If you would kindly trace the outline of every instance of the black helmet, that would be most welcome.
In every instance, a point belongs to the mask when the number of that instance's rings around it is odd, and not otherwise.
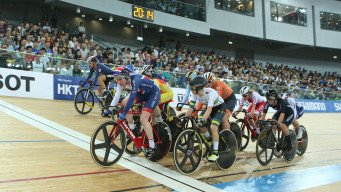
[[[198,93],[199,90],[204,88],[207,83],[208,83],[206,79],[200,76],[196,76],[195,78],[190,80],[189,83],[189,85],[191,89],[195,89]]]
[[[277,90],[272,90],[274,89],[270,90],[266,93],[266,99],[269,100],[273,100],[281,98],[280,97],[280,96]]]

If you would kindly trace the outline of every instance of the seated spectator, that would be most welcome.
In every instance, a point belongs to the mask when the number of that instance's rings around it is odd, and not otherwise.
[[[25,56],[27,65],[28,64],[30,63],[35,59],[32,53],[32,48],[33,47],[29,46],[27,47],[26,48],[26,53]]]
[[[97,52],[97,54],[96,58],[98,59],[99,63],[103,63],[102,49],[101,51],[100,48]]]
[[[82,46],[81,50],[80,48],[81,54],[82,55],[88,56],[89,52],[89,48],[88,50],[87,47],[85,43],[83,43]]]
[[[51,33],[49,32],[51,32],[51,27],[50,27],[48,22],[45,22],[45,25],[43,26],[42,31],[47,32]]]
[[[108,58],[110,53],[111,53],[111,48],[107,47],[109,48],[106,48],[106,50],[103,54],[103,58]]]
[[[66,23],[65,26],[64,25],[61,29],[61,33],[63,34],[68,33],[70,33],[69,23]]]
[[[8,51],[6,51],[7,47],[7,45],[6,44],[2,44],[1,46],[0,53],[0,68],[5,68],[9,67],[7,65],[7,59],[10,59],[12,55],[12,53]]]
[[[167,66],[166,65],[165,70],[162,75],[165,79],[166,83],[167,82],[170,80],[171,76],[170,68]]]
[[[78,61],[77,60],[74,64],[73,73],[72,71],[73,75],[73,76],[78,77],[80,77],[82,73],[80,67],[79,69],[79,65],[80,65]]]
[[[113,55],[113,53],[111,52],[108,54],[107,63],[112,64],[114,64]]]
[[[70,60],[66,60],[68,61],[65,61],[65,64],[63,68],[61,68],[60,73],[60,75],[71,76],[73,76],[73,66],[71,66],[71,64]]]

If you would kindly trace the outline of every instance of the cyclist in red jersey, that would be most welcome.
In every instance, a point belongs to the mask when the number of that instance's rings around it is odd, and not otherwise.
[[[258,119],[263,111],[264,109],[265,103],[265,99],[257,92],[250,89],[250,87],[246,86],[244,86],[240,91],[241,96],[242,94],[242,99],[239,107],[237,111],[239,111],[243,108],[245,100],[252,104],[248,108],[249,115],[248,113],[248,119],[249,123],[253,128],[253,129],[257,130],[258,135],[260,131],[260,130],[258,127],[257,129],[254,122],[254,120],[258,120]],[[240,113],[238,112],[234,114],[236,116]]]

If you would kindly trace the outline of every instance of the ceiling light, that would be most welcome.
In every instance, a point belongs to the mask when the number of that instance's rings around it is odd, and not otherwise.
[[[135,26],[132,24],[129,26],[133,28]]]
[[[228,44],[231,45],[234,43],[231,41],[229,41]]]
[[[76,13],[80,13],[81,11],[79,7],[77,7],[76,12]]]
[[[99,20],[102,21],[102,18],[100,16]]]
[[[333,56],[333,59],[337,59],[337,56]]]
[[[148,28],[148,27],[147,23],[144,23],[144,28]]]
[[[163,29],[161,25],[159,28],[159,32],[163,32]]]
[[[109,22],[112,22],[113,20],[113,16],[110,16],[109,18]]]
[[[189,32],[186,32],[186,36],[189,37]]]
[[[85,14],[80,15],[84,18],[85,16]]]
[[[130,25],[130,20],[127,20],[127,25]]]

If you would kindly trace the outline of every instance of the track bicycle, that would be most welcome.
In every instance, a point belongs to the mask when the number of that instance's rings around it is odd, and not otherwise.
[[[284,135],[280,129],[278,122],[275,120],[257,120],[257,124],[262,130],[257,139],[256,148],[256,154],[258,162],[262,165],[266,165],[269,164],[273,157],[274,151],[279,152],[275,154],[280,154],[279,157],[283,155],[284,161],[289,162],[293,160],[296,154],[297,146],[297,141],[295,132],[289,128],[291,143],[287,143]],[[274,128],[276,128],[277,134],[275,132]],[[291,147],[288,146],[291,145]]]
[[[211,142],[207,141],[207,140],[196,125],[197,118],[196,120],[194,116],[190,116],[188,117],[181,117],[185,119],[188,118],[188,119],[181,122],[185,122],[194,121],[195,123],[193,127],[188,127],[180,133],[175,142],[174,147],[173,156],[174,162],[178,170],[183,174],[193,174],[198,168],[204,155],[207,159],[213,152],[213,150],[211,147]],[[219,168],[224,170],[230,168],[234,163],[236,159],[237,155],[237,142],[235,137],[231,130],[221,130],[219,133],[219,157],[216,161],[216,163]],[[203,126],[209,129],[207,130],[210,131],[210,119]],[[207,147],[205,153],[203,153],[203,146]]]
[[[117,122],[111,121],[105,122],[98,127],[94,132],[91,138],[90,149],[91,155],[96,164],[100,166],[107,167],[114,165],[122,156],[126,148],[127,144],[127,139],[126,132],[129,137],[135,146],[137,150],[149,147],[148,139],[143,129],[141,136],[135,135],[133,131],[129,127],[126,120],[118,120]],[[150,161],[155,162],[161,161],[168,153],[171,146],[171,142],[172,140],[170,131],[168,127],[164,122],[158,122],[151,124],[153,130],[155,145],[156,149],[152,157],[148,158],[144,150],[143,150],[147,159]],[[137,110],[133,110],[128,112],[130,114],[142,114],[142,104],[135,104],[132,108],[137,107]],[[118,105],[113,109],[121,112],[119,113],[123,112],[124,107],[122,105]],[[151,116],[148,121],[151,123]]]
[[[250,113],[246,110],[244,109],[240,111],[235,111],[232,116],[236,119],[236,124],[241,123],[240,127],[242,136],[241,137],[241,144],[239,150],[241,151],[245,150],[249,143],[251,137],[251,141],[256,141],[258,134],[256,130],[252,129],[250,125],[248,120],[248,116],[246,116]],[[244,113],[244,118],[240,118],[238,119],[234,114],[236,113]]]

